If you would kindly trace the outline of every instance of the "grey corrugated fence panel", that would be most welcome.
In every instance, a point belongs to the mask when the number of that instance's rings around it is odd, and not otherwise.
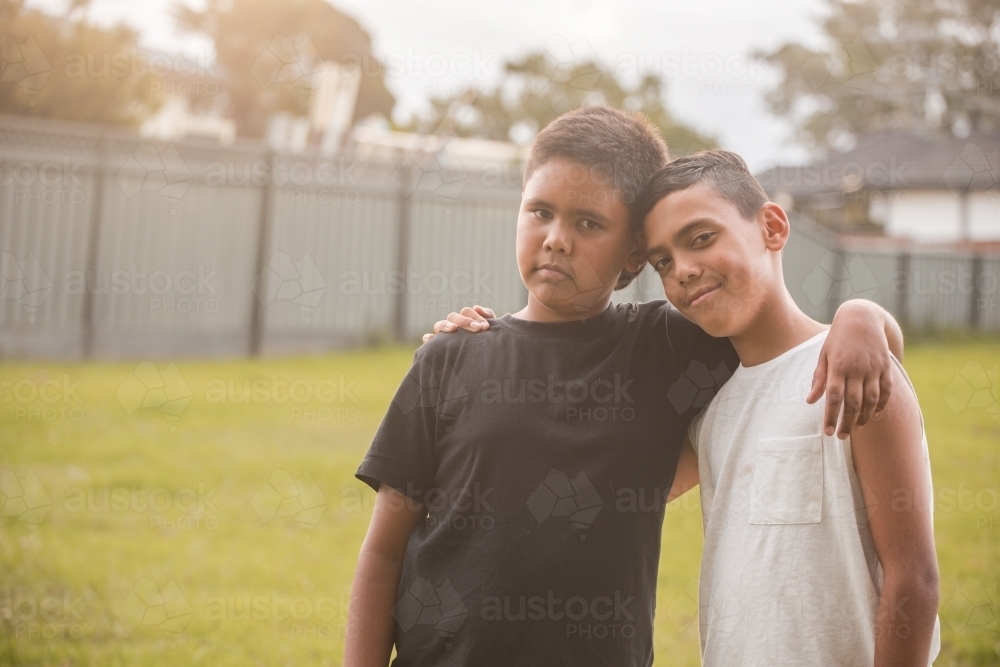
[[[92,303],[93,353],[98,356],[193,355],[241,354],[246,348],[250,278],[252,270],[259,188],[236,186],[225,179],[213,181],[209,175],[260,155],[259,146],[242,142],[223,150],[209,141],[158,144],[141,141],[134,133],[104,127],[4,117],[0,123],[0,153],[5,169],[43,165],[62,180],[40,179],[41,170],[25,186],[14,181],[13,190],[43,192],[41,205],[27,197],[22,211],[18,211],[17,193],[5,186],[1,223],[4,252],[21,264],[36,256],[51,289],[34,321],[25,322],[25,300],[5,299],[0,304],[0,355],[71,357],[83,354],[87,328],[86,303]],[[62,195],[68,189],[72,204],[51,215],[44,198]],[[58,231],[43,252],[32,254],[32,247],[50,227]],[[89,264],[94,229],[100,232]]]
[[[79,356],[81,343],[83,296],[67,287],[67,280],[84,270],[95,182],[92,165],[68,156],[60,147],[53,148],[51,140],[28,150],[2,151],[3,181],[0,185],[0,250],[3,262],[2,297],[0,301],[0,354],[24,357],[53,355]],[[5,132],[0,134],[0,147],[7,147]]]
[[[257,289],[267,306],[265,324],[265,347],[270,350],[313,349],[366,341],[374,337],[387,337],[392,329],[395,297],[385,286],[387,278],[394,268],[397,249],[398,191],[388,182],[377,183],[362,180],[329,188],[317,183],[287,185],[276,189],[267,267],[267,281]]]
[[[828,322],[841,303],[852,298],[871,299],[891,312],[908,328],[919,331],[934,328],[969,328],[974,322],[979,330],[1000,331],[1000,297],[996,279],[1000,268],[1000,258],[981,257],[977,276],[973,277],[976,260],[972,255],[847,249],[839,246],[836,237],[807,219],[794,215],[792,219],[792,233],[783,255],[783,267],[786,283],[797,304],[810,316]],[[978,282],[981,294],[972,294],[973,279]],[[978,317],[973,317],[975,308],[979,308]]]
[[[105,183],[94,290],[95,355],[138,356],[154,354],[181,355],[236,355],[246,351],[260,196],[257,187],[212,186],[199,176],[204,165],[178,145],[176,151],[194,174],[189,183],[176,189],[180,196],[164,195],[164,191],[134,191],[128,167],[120,167]]]
[[[786,284],[794,300],[806,314],[821,321],[827,321],[831,306],[837,297],[837,272],[840,261],[836,252],[836,245],[832,235],[800,216],[791,216],[792,227],[789,240],[782,253],[782,266]]]
[[[907,311],[909,325],[916,329],[945,328],[962,328],[970,322],[970,307],[974,307],[972,289],[972,278],[970,258],[965,256],[922,254],[912,254],[910,260],[907,289],[908,302]]]
[[[979,280],[979,286],[981,291],[977,305],[980,321],[980,328],[993,331],[1000,331],[1000,257],[990,259],[984,259]]]
[[[525,305],[526,293],[517,268],[515,249],[516,228],[520,199],[520,189],[503,186],[494,187],[477,183],[473,175],[459,192],[417,190],[410,197],[411,210],[404,331],[408,337],[416,337],[432,328],[433,324],[453,310],[476,303],[491,307],[499,314],[517,311]]]
[[[257,142],[238,141],[226,148],[207,141],[147,143],[131,132],[104,127],[0,116],[0,155],[5,171],[0,187],[0,246],[5,264],[0,309],[0,357],[79,357],[90,339],[96,356],[240,355],[249,352],[254,309],[259,309],[263,350],[317,350],[381,339],[400,333],[412,340],[452,309],[477,302],[503,313],[523,307],[526,293],[517,273],[514,245],[521,181],[516,173],[444,171],[406,162],[406,166],[271,155]],[[793,215],[791,239],[782,257],[786,280],[793,297],[808,314],[826,322],[843,300],[858,295],[876,300],[913,328],[977,326],[1000,331],[999,258],[843,249],[831,233],[808,220]],[[663,298],[659,278],[648,267],[634,284],[614,296],[617,302]],[[967,283],[977,269],[980,293],[970,293]],[[82,275],[94,268],[87,285],[97,293],[86,295]],[[89,311],[94,336],[86,337]],[[90,246],[94,229],[98,231],[96,248]],[[261,224],[268,233],[260,247]]]

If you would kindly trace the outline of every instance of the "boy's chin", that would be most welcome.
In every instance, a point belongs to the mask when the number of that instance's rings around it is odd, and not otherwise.
[[[682,314],[702,329],[711,336],[719,338],[728,337],[733,335],[733,323],[721,317],[714,317],[709,313],[703,313],[687,308],[689,309],[680,309]]]
[[[590,312],[599,305],[604,290],[596,289],[583,291],[572,279],[558,282],[532,282],[527,287],[534,300],[551,312],[572,318]]]

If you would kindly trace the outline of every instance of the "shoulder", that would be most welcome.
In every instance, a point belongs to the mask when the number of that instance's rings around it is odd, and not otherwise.
[[[877,416],[873,417],[863,426],[855,428],[851,435],[852,442],[860,446],[884,446],[885,442],[901,439],[905,440],[920,439],[923,435],[923,420],[917,396],[902,365],[893,358],[893,367],[892,371],[893,389],[889,399],[881,413]]]
[[[654,327],[660,329],[669,336],[679,339],[692,340],[720,340],[728,342],[728,340],[714,338],[705,332],[697,325],[688,319],[676,308],[665,299],[639,303],[624,303],[616,304],[619,314],[629,320]]]
[[[617,311],[617,317],[630,324],[642,327],[656,333],[679,337],[689,337],[698,332],[705,334],[699,327],[686,318],[666,300],[656,300],[647,302],[633,302],[614,304]]]
[[[687,318],[676,308],[668,305],[663,317],[667,340],[676,354],[683,358],[713,362],[713,366],[722,362],[731,373],[739,364],[739,358],[730,340],[726,337],[715,337],[706,332],[699,326]]]
[[[450,333],[439,333],[415,350],[414,363],[425,363],[436,367],[455,363],[472,352],[496,345],[505,334],[501,327],[493,326],[486,331],[473,333],[461,329]]]

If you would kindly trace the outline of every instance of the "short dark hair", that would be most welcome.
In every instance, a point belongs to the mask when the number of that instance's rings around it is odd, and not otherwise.
[[[712,149],[675,159],[654,175],[640,198],[639,204],[634,210],[632,221],[637,228],[641,229],[644,219],[660,200],[672,193],[686,189],[703,182],[713,194],[734,204],[744,219],[752,220],[768,200],[767,195],[742,158],[735,153],[719,149]]]
[[[546,126],[536,137],[530,149],[524,173],[524,184],[538,168],[553,159],[562,158],[585,166],[615,188],[632,217],[641,194],[650,180],[668,161],[667,146],[658,129],[646,116],[640,113],[630,113],[603,106],[587,106],[565,113]],[[625,288],[641,271],[635,272],[622,269],[615,290]]]

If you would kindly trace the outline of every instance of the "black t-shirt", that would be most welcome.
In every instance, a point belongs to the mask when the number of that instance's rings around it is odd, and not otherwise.
[[[493,320],[487,332],[439,335],[419,349],[356,475],[375,489],[383,482],[427,506],[428,516],[410,535],[395,608],[396,667],[443,665],[497,666],[526,665],[650,665],[657,570],[665,503],[689,422],[736,369],[738,359],[728,339],[712,338],[663,301],[611,306],[602,314],[580,323],[537,323],[506,316]]]

